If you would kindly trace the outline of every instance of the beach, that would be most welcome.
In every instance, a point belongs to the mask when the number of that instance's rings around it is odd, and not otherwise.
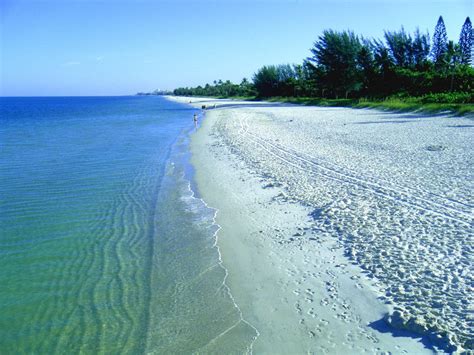
[[[247,348],[256,353],[382,353],[416,353],[472,349],[472,320],[468,317],[472,309],[472,235],[472,119],[443,116],[429,117],[413,113],[399,114],[370,110],[294,106],[272,103],[171,97],[199,108],[206,105],[199,129],[192,135],[191,150],[198,190],[204,202],[217,210],[216,222],[219,226],[217,243],[227,275],[225,282],[242,313],[242,320],[251,325],[258,334]]]

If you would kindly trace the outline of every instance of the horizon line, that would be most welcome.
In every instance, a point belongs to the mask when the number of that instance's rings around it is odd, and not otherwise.
[[[133,96],[140,96],[136,94],[120,94],[116,95],[110,94],[106,94],[108,95],[0,95],[0,98],[27,98],[58,97],[114,97]]]

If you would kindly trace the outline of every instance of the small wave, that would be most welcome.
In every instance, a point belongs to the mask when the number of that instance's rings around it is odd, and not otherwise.
[[[248,347],[248,353],[252,353],[254,343],[260,334],[257,328],[244,318],[242,311],[236,302],[230,288],[226,282],[228,275],[228,269],[223,265],[222,255],[218,243],[218,233],[221,229],[221,227],[216,220],[219,210],[210,206],[201,198],[195,197],[195,193],[191,187],[191,182],[187,180],[188,194],[182,196],[183,200],[191,207],[190,210],[198,216],[201,214],[202,218],[198,217],[196,221],[201,222],[210,223],[211,230],[214,230],[212,237],[214,241],[213,246],[216,250],[218,255],[218,265],[224,270],[225,274],[221,287],[225,289],[233,304],[239,314],[240,319],[230,327],[223,331],[211,340],[208,344],[211,344],[229,332],[241,323],[245,324],[255,331],[255,335]],[[211,214],[211,219],[209,220],[208,212]]]
[[[150,305],[150,316],[147,339],[147,353],[183,352],[187,353],[202,352],[206,353],[241,352],[252,353],[252,347],[259,334],[258,330],[245,319],[227,283],[228,271],[223,264],[222,257],[218,244],[218,233],[221,227],[216,221],[218,210],[208,206],[206,202],[198,196],[193,183],[193,170],[189,160],[189,132],[184,132],[175,143],[171,150],[159,195],[156,215],[157,223],[156,228],[154,262],[151,279],[152,301]]]

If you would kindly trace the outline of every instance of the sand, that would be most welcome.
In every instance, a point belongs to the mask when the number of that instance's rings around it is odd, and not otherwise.
[[[473,175],[471,119],[386,113],[378,111],[311,107],[189,98],[172,98],[197,106],[217,107],[206,111],[199,130],[193,135],[191,147],[199,192],[208,205],[217,209],[216,221],[221,227],[217,236],[223,264],[228,271],[227,283],[245,321],[257,329],[259,335],[249,347],[254,353],[418,353],[438,351],[461,351],[472,347],[472,284],[472,207]]]

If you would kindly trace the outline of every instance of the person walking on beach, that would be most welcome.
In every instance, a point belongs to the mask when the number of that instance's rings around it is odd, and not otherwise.
[[[198,127],[198,118],[196,113],[195,112],[193,119],[196,130]]]

